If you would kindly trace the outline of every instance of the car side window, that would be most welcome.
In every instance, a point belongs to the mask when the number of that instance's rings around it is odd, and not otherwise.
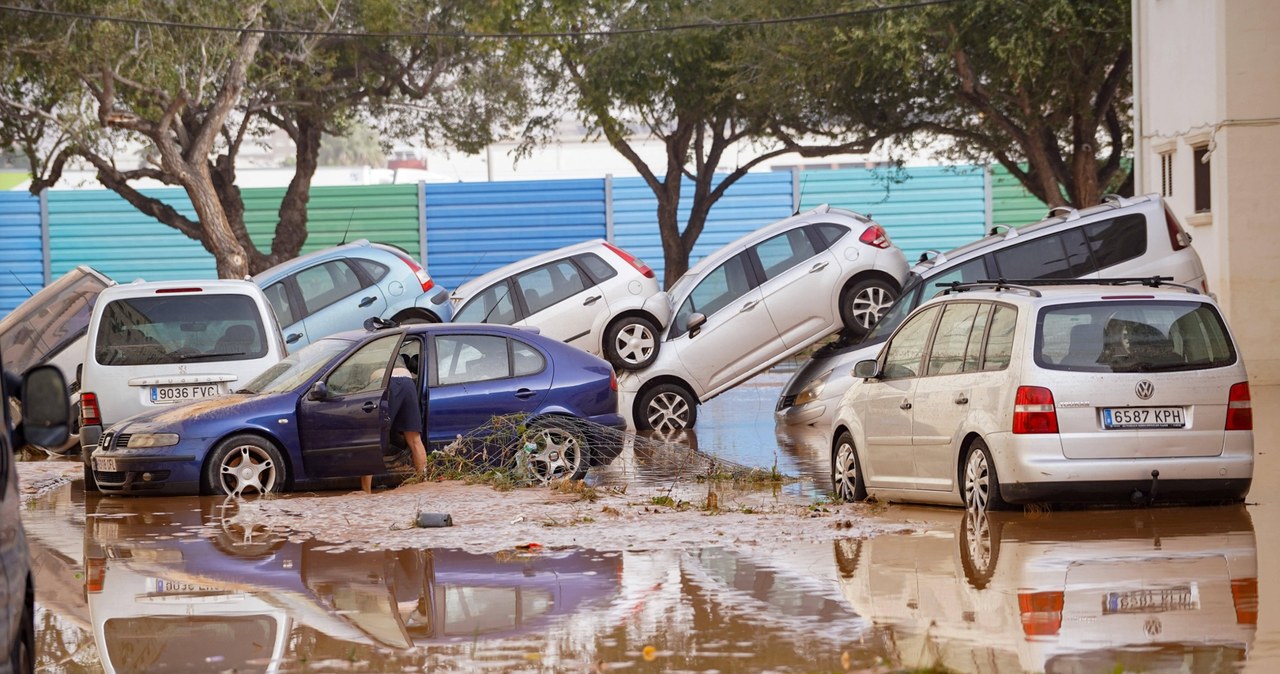
[[[815,229],[823,243],[822,249],[824,250],[833,246],[838,241],[851,231],[848,227],[832,223],[819,223]]]
[[[988,332],[982,370],[986,371],[1003,369],[1007,367],[1011,359],[1014,328],[1016,323],[1017,311],[1012,307],[1004,305],[995,305],[992,316],[990,327]]]
[[[914,377],[919,373],[927,342],[935,321],[941,310],[936,305],[927,308],[912,316],[900,329],[885,349],[883,373],[885,379],[896,379]]]
[[[1146,216],[1142,214],[1129,214],[1108,220],[1092,223],[1084,227],[1084,233],[1088,241],[1088,246],[1099,269],[1103,269],[1143,255],[1147,248],[1147,233]]]
[[[979,304],[970,302],[953,302],[945,306],[931,347],[926,371],[928,375],[937,375],[956,374],[962,372],[966,353]]]
[[[382,264],[375,261],[361,258],[352,258],[351,260],[361,269],[372,283],[378,283],[387,275],[389,268]]]
[[[400,334],[379,338],[361,347],[328,375],[326,382],[330,395],[341,396],[383,389],[388,364],[399,343]]]
[[[263,290],[271,305],[278,321],[282,325],[290,325],[299,319],[292,302],[286,284],[282,281],[272,284]]]
[[[984,303],[979,305],[966,349],[963,368],[963,372],[974,372],[980,369],[983,349],[986,342],[986,332],[990,317],[992,305]]]
[[[773,237],[762,242],[752,248],[759,260],[766,280],[770,280],[816,255],[817,251],[805,228],[796,228]]]
[[[513,371],[515,376],[527,376],[536,374],[543,371],[546,366],[546,359],[539,351],[532,346],[521,341],[513,339],[511,340]]]
[[[508,377],[511,372],[508,355],[508,340],[504,337],[489,335],[443,335],[434,338],[436,379],[439,386],[497,379]]]
[[[617,275],[618,271],[597,255],[593,253],[583,253],[574,258],[587,272],[590,277],[593,284],[598,284]]]
[[[346,260],[334,260],[299,271],[295,278],[308,313],[313,313],[358,292],[362,285],[355,271]]]
[[[690,293],[679,309],[673,322],[672,336],[679,336],[687,331],[688,318],[694,313],[701,313],[709,317],[735,300],[749,292],[752,288],[746,265],[746,254],[742,253],[732,258],[706,275]]]
[[[548,264],[516,276],[515,281],[524,298],[528,312],[532,314],[542,310],[585,290],[587,286],[578,270],[571,260],[565,259]]]
[[[1072,270],[1080,255],[1087,255],[1086,251],[1078,249],[1070,255],[1064,246],[1063,236],[1058,235],[1047,235],[993,253],[999,275],[1006,279],[1073,278],[1078,275]]]
[[[978,258],[964,263],[930,278],[926,281],[927,287],[924,298],[928,300],[944,290],[938,284],[948,284],[954,282],[974,282],[990,278],[986,265],[985,258]]]
[[[509,285],[504,281],[483,290],[461,308],[454,318],[454,322],[466,322],[510,325],[516,321],[516,315],[513,302],[510,296]]]

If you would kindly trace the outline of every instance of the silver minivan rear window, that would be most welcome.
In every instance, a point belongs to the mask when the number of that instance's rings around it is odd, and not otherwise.
[[[114,300],[103,309],[96,338],[95,359],[101,365],[121,366],[250,360],[267,355],[266,333],[257,307],[250,296],[238,294],[174,294]]]
[[[1236,363],[1237,355],[1225,323],[1213,304],[1192,301],[1176,302],[1135,299],[1057,305],[1042,309],[1037,321],[1035,344],[1035,363],[1046,369],[1092,372],[1140,372],[1185,371],[1224,367]]]

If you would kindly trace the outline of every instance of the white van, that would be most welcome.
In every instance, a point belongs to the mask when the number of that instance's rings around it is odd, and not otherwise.
[[[132,415],[162,406],[216,396],[235,391],[288,354],[271,306],[260,288],[251,282],[239,280],[138,282],[110,287],[99,294],[88,328],[87,348],[81,373],[81,449],[86,468],[86,486],[92,488],[88,461],[105,428]]]

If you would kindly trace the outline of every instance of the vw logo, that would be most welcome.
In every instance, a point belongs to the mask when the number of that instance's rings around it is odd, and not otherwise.
[[[1152,382],[1144,379],[1137,383],[1135,390],[1136,395],[1143,400],[1148,400],[1154,395],[1154,386]]]

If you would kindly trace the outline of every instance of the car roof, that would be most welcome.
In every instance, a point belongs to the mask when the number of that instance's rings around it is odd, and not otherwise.
[[[207,292],[260,295],[261,289],[249,280],[229,279],[191,279],[189,280],[170,280],[149,282],[141,280],[109,286],[101,291],[99,297],[107,299],[136,296],[150,296],[161,290],[198,289],[203,292]]]
[[[921,307],[935,303],[973,299],[996,300],[1029,305],[1058,304],[1080,301],[1126,299],[1153,299],[1161,301],[1195,301],[1216,304],[1212,297],[1202,294],[1195,288],[1153,279],[1131,279],[1106,278],[1087,280],[1075,279],[1016,281],[984,281],[973,283],[960,283],[923,303]]]
[[[284,261],[252,276],[251,280],[261,285],[266,284],[302,266],[306,266],[311,263],[338,257],[356,248],[369,249],[380,246],[365,239],[360,239],[355,241],[322,249]]]
[[[414,334],[476,332],[537,339],[545,339],[537,328],[490,323],[425,323],[400,325],[388,321],[388,326],[374,329],[360,328],[332,334],[315,341],[334,339],[346,341],[360,341],[377,334],[392,334],[397,333]],[[559,340],[549,340],[558,343]]]
[[[1016,240],[1022,237],[1045,234],[1059,230],[1061,225],[1112,216],[1121,209],[1142,210],[1142,206],[1161,205],[1163,200],[1159,195],[1151,194],[1127,198],[1109,195],[1103,203],[1083,209],[1068,209],[1060,215],[1053,215],[1035,223],[1007,229],[1002,232],[992,234],[915,264],[910,271],[921,275],[934,270],[940,270],[974,258],[998,246],[1003,242]]]
[[[710,254],[703,257],[686,272],[686,276],[698,274],[710,267],[717,266],[726,259],[736,254],[763,235],[775,230],[787,229],[799,222],[807,222],[821,215],[832,215],[838,218],[847,218],[866,225],[878,224],[873,220],[854,211],[823,204],[815,208],[791,216],[784,219],[765,224],[725,245]]]
[[[470,295],[517,271],[534,267],[567,256],[597,249],[607,244],[606,239],[596,238],[541,253],[521,259],[485,273],[456,287],[453,294],[460,299],[466,299]]]

